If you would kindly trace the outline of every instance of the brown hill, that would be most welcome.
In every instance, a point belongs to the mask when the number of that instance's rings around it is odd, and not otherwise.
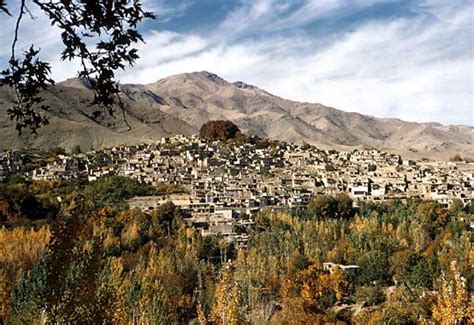
[[[7,110],[14,97],[10,89],[0,88],[0,149],[34,147],[63,147],[69,150],[75,145],[79,145],[84,149],[105,147],[123,144],[134,144],[142,142],[154,142],[165,136],[174,135],[178,133],[188,135],[196,133],[197,129],[184,122],[149,105],[124,98],[125,112],[126,119],[131,128],[130,131],[126,124],[121,111],[117,111],[114,119],[106,114],[101,117],[94,117],[93,112],[99,108],[89,105],[92,99],[92,92],[85,88],[69,87],[57,85],[42,93],[42,97],[51,108],[47,113],[50,124],[39,129],[37,136],[30,135],[26,129],[23,136],[19,137],[14,128],[14,123],[7,117]]]
[[[205,71],[172,76],[144,86],[148,90],[160,96],[167,103],[161,109],[199,128],[208,119],[229,119],[238,125],[243,131],[275,139],[299,142],[303,141],[320,146],[347,149],[352,147],[367,148],[375,148],[397,152],[410,156],[419,156],[445,158],[459,152],[465,156],[474,157],[474,128],[469,126],[446,126],[436,123],[417,123],[388,118],[377,118],[356,113],[346,112],[319,104],[303,103],[282,99],[256,87],[240,82],[230,83],[214,74]]]
[[[97,121],[90,117],[94,108],[87,107],[87,100],[91,98],[87,83],[77,79],[69,79],[45,93],[45,97],[53,108],[51,126],[41,129],[39,137],[28,140],[32,146],[44,146],[59,145],[69,148],[78,143],[82,146],[104,146],[121,143],[131,143],[158,140],[162,135],[196,133],[202,124],[210,120],[231,120],[244,132],[274,139],[297,142],[303,141],[326,148],[333,147],[337,149],[376,148],[396,152],[410,156],[437,158],[446,158],[458,153],[467,157],[474,157],[474,128],[469,126],[445,126],[435,123],[421,123],[407,122],[396,119],[377,118],[356,113],[345,112],[319,104],[295,102],[278,97],[256,87],[240,82],[231,83],[214,74],[205,71],[175,75],[147,85],[126,84],[121,86],[127,107],[126,116],[133,129],[129,132],[118,113],[116,119],[107,118]],[[2,118],[0,148],[25,146],[25,139],[18,139],[10,122]],[[0,89],[0,114],[4,114],[9,96],[8,91]]]

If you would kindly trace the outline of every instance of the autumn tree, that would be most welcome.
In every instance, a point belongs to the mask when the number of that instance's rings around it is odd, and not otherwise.
[[[434,201],[422,201],[416,208],[416,215],[418,219],[422,226],[426,228],[431,236],[434,237],[438,231],[448,223],[450,218],[448,212],[440,206],[438,202]]]
[[[8,323],[11,310],[11,305],[13,301],[12,292],[14,286],[20,279],[21,275],[30,271],[44,255],[51,236],[50,228],[44,227],[37,230],[27,230],[22,227],[17,227],[11,230],[0,229],[0,323]]]
[[[334,269],[332,273],[328,274],[323,270],[320,264],[312,264],[307,267],[299,271],[295,274],[288,274],[286,278],[282,280],[280,295],[282,310],[279,314],[278,318],[286,321],[292,324],[323,323],[331,320],[326,314],[327,309],[333,306],[335,302],[342,300],[348,293],[349,282],[339,268]]]
[[[64,208],[62,217],[52,225],[52,235],[46,254],[13,290],[13,303],[16,319],[21,322],[36,322],[40,320],[50,323],[57,323],[74,322],[101,323],[106,319],[112,318],[111,308],[114,306],[113,291],[101,285],[100,278],[105,260],[101,258],[101,244],[90,236],[90,224],[83,219],[82,211],[84,211],[83,203],[79,202],[70,203]]]
[[[240,129],[235,124],[230,121],[218,120],[210,121],[202,125],[200,129],[200,134],[199,132],[200,137],[205,139],[214,141],[215,140],[219,140],[223,141],[234,138],[240,133]]]
[[[419,292],[414,291],[402,285],[397,287],[391,292],[388,295],[387,301],[376,309],[364,311],[364,310],[353,318],[356,324],[367,324],[371,325],[382,324],[432,324],[429,320],[429,310],[425,309],[426,295],[421,297]]]
[[[215,301],[212,310],[212,318],[215,323],[224,325],[231,324],[242,324],[243,320],[243,315],[241,295],[238,283],[235,282],[232,275],[232,268],[229,264],[223,272],[220,280],[216,288],[215,295]]]
[[[435,301],[433,307],[432,306],[433,317],[442,324],[460,324],[464,321],[471,324],[474,320],[474,307],[472,297],[470,297],[466,287],[466,279],[461,276],[456,261],[451,262],[451,263],[449,272],[444,273],[440,283],[439,292],[435,297]]]
[[[149,213],[119,205],[125,198],[158,189],[121,178],[104,178],[97,182],[85,182],[81,180],[29,182],[19,179],[3,188],[5,193],[18,186],[41,202],[61,196],[60,213],[52,219],[24,220],[22,224],[5,222],[5,228],[0,229],[0,306],[3,323],[75,322],[100,323],[187,323],[216,324],[229,323],[340,324],[344,321],[360,324],[411,324],[436,320],[462,324],[471,321],[469,293],[473,288],[472,253],[468,223],[462,220],[445,220],[446,211],[434,202],[419,201],[372,203],[362,205],[355,218],[308,218],[296,213],[275,213],[265,210],[257,216],[255,225],[247,227],[248,240],[246,249],[237,249],[222,235],[202,236],[199,230],[186,227],[183,211],[169,202]],[[359,265],[355,276],[348,276],[338,267],[327,273],[320,264],[327,261]],[[360,312],[354,313],[340,305],[351,299],[362,305]],[[344,205],[333,204],[336,216],[351,206],[348,199]],[[93,199],[102,199],[102,205],[95,204]],[[442,270],[448,270],[436,284]],[[455,269],[450,263],[457,260]]]

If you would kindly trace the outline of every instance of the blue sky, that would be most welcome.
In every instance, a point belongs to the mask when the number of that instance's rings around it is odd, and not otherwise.
[[[140,26],[147,43],[139,45],[141,58],[135,67],[119,74],[120,81],[131,83],[150,83],[167,76],[179,73],[206,70],[213,72],[230,81],[242,80],[285,98],[309,102],[317,102],[348,111],[354,111],[380,117],[395,117],[411,121],[474,125],[474,1],[426,0],[414,1],[364,0],[144,0],[145,6],[158,14],[158,19]],[[60,44],[56,30],[50,28],[45,18],[39,15],[34,22],[26,21],[22,28],[21,46],[26,46],[32,42],[41,46],[45,57],[53,62],[54,76],[59,80],[74,76],[76,65],[59,61]],[[6,62],[13,20],[2,19],[0,23],[0,63]]]

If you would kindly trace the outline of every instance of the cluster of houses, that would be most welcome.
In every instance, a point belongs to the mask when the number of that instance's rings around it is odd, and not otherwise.
[[[155,210],[161,203],[170,200],[193,217],[189,222],[205,234],[218,232],[230,238],[245,242],[245,234],[238,231],[240,227],[252,222],[255,215],[263,209],[276,210],[304,208],[314,195],[344,193],[352,197],[356,205],[359,201],[381,201],[391,199],[421,198],[435,200],[447,208],[456,199],[460,199],[465,205],[474,203],[474,164],[461,162],[441,162],[404,160],[401,156],[376,150],[341,152],[283,142],[258,141],[242,143],[213,142],[194,137],[175,136],[171,138],[163,138],[160,143],[108,148],[75,155],[60,155],[55,159],[49,160],[44,166],[25,172],[22,167],[22,155],[11,151],[3,152],[0,156],[0,177],[14,173],[21,173],[34,180],[66,179],[83,177],[91,181],[105,175],[120,175],[130,177],[149,184],[174,184],[186,189],[187,194],[133,198],[129,203],[130,207],[150,211]]]

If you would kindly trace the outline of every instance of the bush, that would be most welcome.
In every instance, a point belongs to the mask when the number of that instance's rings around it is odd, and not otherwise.
[[[389,271],[388,253],[376,250],[374,250],[365,254],[359,259],[358,264],[360,267],[359,281],[364,284],[368,285],[373,283],[384,284],[391,284],[391,280],[392,276]]]
[[[143,196],[152,195],[155,193],[155,189],[152,185],[143,184],[132,178],[120,176],[111,176],[109,177],[101,177],[96,181],[89,183],[86,187],[85,192],[89,198],[91,198],[99,207],[108,205],[114,203],[124,203],[122,202],[135,196]]]
[[[200,132],[200,137],[205,139],[214,141],[215,140],[219,140],[224,141],[229,139],[233,139],[240,133],[240,129],[233,123],[229,121],[219,120],[214,121],[210,121],[202,125]]]
[[[309,203],[308,208],[315,216],[327,219],[330,218],[335,218],[337,213],[337,203],[334,197],[327,195],[318,195]]]
[[[354,297],[357,303],[364,303],[368,306],[378,305],[382,303],[386,300],[386,297],[382,286],[377,285],[375,286],[368,286],[358,287],[354,293]]]
[[[352,208],[353,203],[352,199],[348,196],[344,194],[339,194],[335,197],[327,195],[319,195],[313,198],[308,207],[309,212],[314,216],[326,219],[333,218],[337,218],[348,219],[353,217],[355,213],[353,206]]]
[[[81,154],[82,152],[82,150],[80,146],[79,145],[75,145],[71,150],[71,153],[74,155]]]

